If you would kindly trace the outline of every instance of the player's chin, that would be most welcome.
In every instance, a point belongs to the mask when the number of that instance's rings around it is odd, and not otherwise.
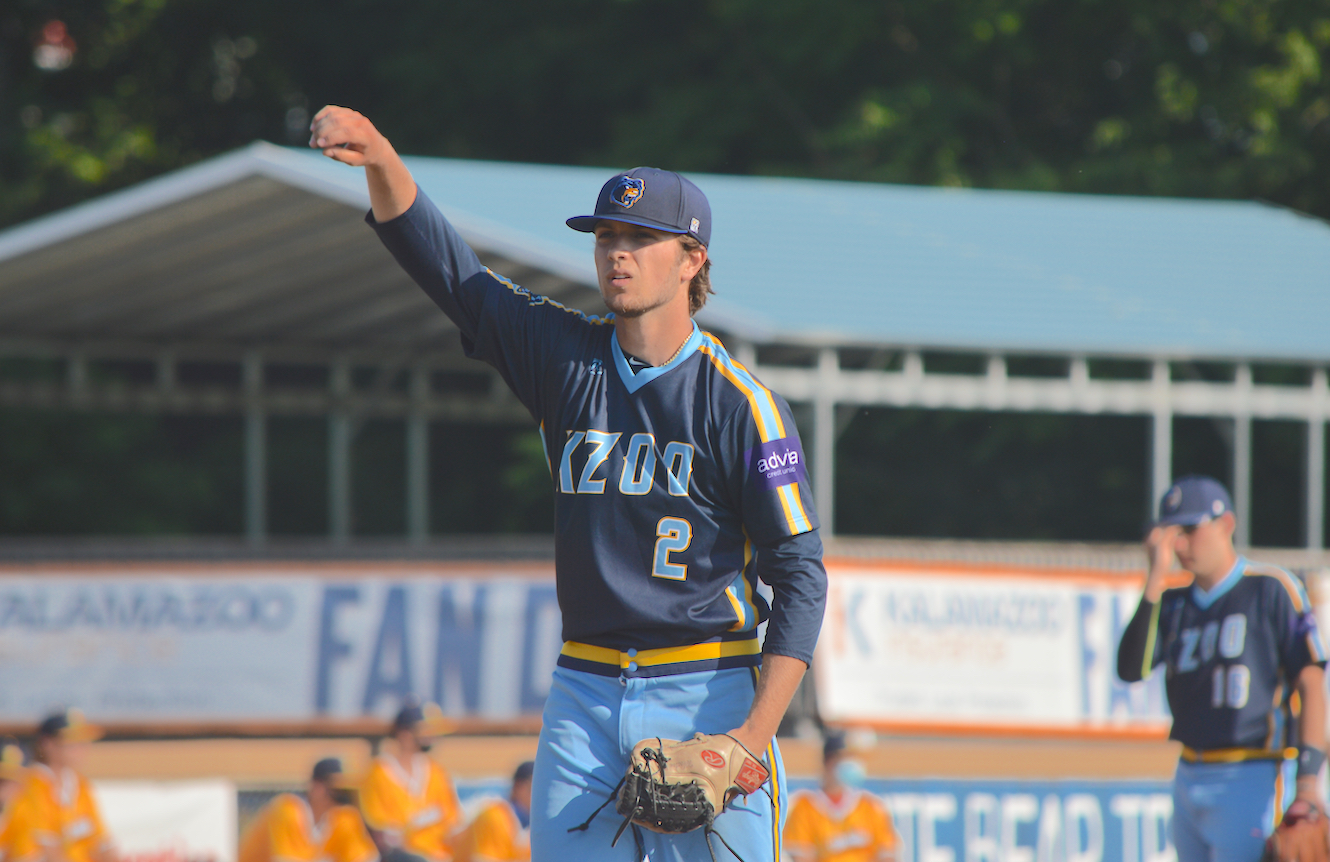
[[[602,292],[603,300],[608,310],[620,318],[634,318],[639,317],[650,310],[647,304],[639,302],[635,302],[629,297],[623,294],[609,294]]]

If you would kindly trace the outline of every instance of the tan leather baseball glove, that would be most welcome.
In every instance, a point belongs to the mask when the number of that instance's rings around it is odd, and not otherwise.
[[[1262,862],[1330,862],[1330,821],[1325,814],[1307,802],[1299,800],[1291,804],[1280,824],[1267,840]]]
[[[640,741],[634,747],[627,773],[616,800],[616,811],[634,823],[656,832],[681,833],[712,825],[715,818],[736,795],[753,793],[769,779],[769,769],[729,734],[706,735],[699,733],[689,740],[680,741],[652,738]]]

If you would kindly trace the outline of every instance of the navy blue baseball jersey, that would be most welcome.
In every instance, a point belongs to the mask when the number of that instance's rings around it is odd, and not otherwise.
[[[674,647],[718,640],[752,639],[757,625],[772,616],[764,650],[810,661],[822,617],[825,590],[820,541],[799,439],[786,402],[762,386],[713,336],[697,328],[666,365],[634,369],[618,344],[612,317],[593,317],[523,289],[485,268],[424,193],[419,194],[406,214],[382,224],[366,218],[401,265],[459,327],[466,353],[493,366],[539,424],[555,495],[556,574],[565,640],[621,651]],[[773,588],[772,608],[756,591],[758,575]]]
[[[1240,556],[1233,571],[1208,593],[1195,586],[1166,590],[1157,604],[1142,601],[1124,633],[1119,647],[1118,674],[1126,683],[1142,680],[1160,663],[1166,666],[1165,686],[1173,721],[1170,737],[1199,752],[1221,749],[1247,749],[1254,755],[1264,752],[1277,757],[1287,745],[1296,744],[1288,717],[1288,701],[1299,673],[1310,664],[1325,664],[1325,653],[1308,597],[1297,577],[1278,567],[1249,562]]]

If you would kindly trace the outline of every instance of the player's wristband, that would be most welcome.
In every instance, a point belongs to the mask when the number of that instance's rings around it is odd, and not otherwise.
[[[1297,777],[1315,776],[1319,775],[1321,768],[1327,760],[1327,755],[1323,750],[1308,746],[1298,746]]]

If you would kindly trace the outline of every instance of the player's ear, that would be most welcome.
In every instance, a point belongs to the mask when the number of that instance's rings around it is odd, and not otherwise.
[[[681,274],[687,281],[691,281],[702,268],[707,258],[707,249],[691,237],[684,236],[679,239],[682,254],[681,265]]]
[[[1227,537],[1231,540],[1236,530],[1236,518],[1231,511],[1223,514],[1216,520],[1220,522],[1221,528]]]

